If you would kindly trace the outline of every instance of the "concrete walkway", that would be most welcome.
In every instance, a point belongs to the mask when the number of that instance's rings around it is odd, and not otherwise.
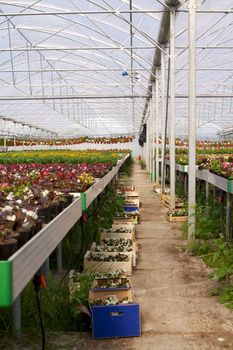
[[[192,350],[233,349],[233,313],[217,302],[215,298],[210,296],[210,290],[215,284],[208,279],[208,272],[201,260],[195,257],[190,257],[184,250],[185,245],[179,225],[168,223],[165,218],[166,210],[160,202],[159,195],[154,193],[148,175],[135,164],[133,177],[130,182],[136,186],[141,197],[142,207],[140,212],[141,218],[141,224],[137,226],[137,238],[140,248],[138,263],[133,276],[133,281],[136,297],[140,304],[142,320],[142,336],[138,338],[130,338],[99,340],[91,339],[90,334],[68,333],[61,335],[56,334],[50,341],[56,349],[111,350]]]
[[[210,290],[215,284],[208,279],[208,272],[201,260],[195,257],[190,257],[184,250],[185,245],[179,225],[168,223],[165,218],[166,210],[161,204],[159,195],[153,192],[151,183],[145,171],[140,170],[139,165],[135,164],[133,176],[130,182],[136,186],[140,194],[142,205],[140,213],[141,217],[141,224],[137,226],[137,238],[140,248],[138,263],[133,275],[133,282],[137,299],[140,303],[142,320],[142,336],[138,338],[98,340],[92,340],[89,335],[83,335],[80,340],[80,334],[76,334],[76,347],[68,334],[63,335],[63,343],[67,340],[67,349],[100,350],[192,350],[233,349],[233,313],[217,302],[215,298],[210,296]]]
[[[149,350],[154,349],[162,350],[205,349],[233,349],[233,313],[217,302],[215,298],[210,296],[210,291],[214,286],[214,282],[209,280],[207,269],[201,260],[195,257],[190,257],[184,250],[185,244],[179,224],[168,223],[165,217],[167,209],[161,205],[160,196],[152,191],[152,185],[144,171],[139,170],[139,165],[135,165],[132,182],[138,189],[142,201],[141,216],[141,223],[137,228],[137,240],[141,247],[139,261],[133,276],[133,280],[136,296],[141,306],[142,318],[142,337],[134,343],[133,349]]]

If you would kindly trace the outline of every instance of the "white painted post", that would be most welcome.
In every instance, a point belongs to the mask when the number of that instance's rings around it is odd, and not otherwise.
[[[20,337],[21,335],[21,296],[19,295],[15,300],[12,306],[12,310],[13,326],[13,332],[16,337]]]
[[[226,214],[226,239],[227,241],[231,241],[232,237],[231,236],[231,193],[227,193]]]
[[[7,121],[8,120],[4,119],[4,147],[6,147],[6,143],[7,133]]]
[[[196,0],[189,0],[189,29],[188,33],[189,43],[189,104],[189,177],[188,200],[188,239],[195,239],[195,216],[196,194],[196,177],[195,173],[196,169],[196,12]]]
[[[152,89],[152,178],[152,182],[155,182],[156,175],[155,172],[155,132],[156,134],[155,130],[157,129],[156,125],[156,121],[155,98],[155,82],[153,82]]]
[[[16,147],[16,124],[14,121],[14,131],[13,129],[14,137],[14,147]]]
[[[175,209],[175,111],[175,55],[175,19],[176,13],[173,7],[170,12],[170,138],[169,142],[170,152],[170,209]]]
[[[164,148],[166,140],[165,139],[165,126],[166,114],[165,87],[166,73],[165,60],[165,56],[164,52],[161,52],[161,109],[162,115],[161,113],[162,127],[162,131],[161,156],[161,185],[162,193],[166,192],[165,191],[165,182],[162,180],[165,178],[164,169]]]
[[[155,134],[156,140],[156,184],[159,185],[159,78],[160,80],[159,74],[159,70],[160,69],[156,68],[156,82],[155,86],[156,90],[155,103],[155,107],[156,123],[155,121],[156,127],[156,136]]]
[[[150,108],[149,125],[149,153],[150,175],[150,179],[152,182],[153,174],[153,116],[153,95],[152,98],[150,100]]]
[[[147,171],[150,171],[149,166],[149,118],[150,110],[149,112],[150,105],[148,105],[147,116],[146,121],[147,119],[146,124],[146,167]]]

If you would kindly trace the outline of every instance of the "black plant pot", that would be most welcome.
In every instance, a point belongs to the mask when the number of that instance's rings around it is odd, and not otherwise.
[[[38,218],[42,220],[42,222],[46,224],[49,223],[51,216],[50,207],[47,207],[43,208],[38,208],[37,212]]]
[[[36,223],[32,223],[31,226],[30,234],[29,235],[29,239],[31,239],[36,233]]]
[[[57,212],[58,214],[62,212],[64,208],[64,201],[60,200],[58,204]]]
[[[29,239],[31,231],[31,227],[27,228],[20,228],[22,229],[18,230],[19,234],[18,243],[18,248],[21,248]]]
[[[64,208],[68,207],[73,201],[73,196],[68,194],[64,196],[64,200],[65,198],[64,203]]]
[[[58,211],[58,204],[53,204],[51,205],[50,206],[50,220],[54,219],[57,215]]]
[[[36,222],[35,230],[35,234],[39,232],[42,228],[43,221],[42,221],[39,217]]]
[[[12,255],[16,252],[18,243],[17,240],[12,238],[7,242],[3,242],[5,243],[0,242],[0,260],[6,260]]]

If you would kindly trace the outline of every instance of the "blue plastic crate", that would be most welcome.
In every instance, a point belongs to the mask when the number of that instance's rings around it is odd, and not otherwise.
[[[134,303],[132,304],[94,306],[91,307],[92,313],[92,332],[93,338],[99,339],[104,338],[129,337],[140,336],[141,332],[140,319],[140,313],[139,304]]]
[[[139,209],[137,205],[126,205],[128,206],[123,206],[124,210],[127,212],[133,212],[137,210],[138,212]]]

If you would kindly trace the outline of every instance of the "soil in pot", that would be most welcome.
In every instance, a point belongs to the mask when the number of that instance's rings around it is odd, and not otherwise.
[[[38,220],[37,218],[35,230],[35,234],[39,232],[42,228],[43,220],[39,218]]]
[[[32,223],[31,226],[30,234],[29,235],[29,239],[31,239],[36,233],[36,223]]]
[[[11,239],[3,240],[5,241],[0,241],[0,260],[6,260],[12,255],[16,252],[18,243],[16,239],[12,238]]]
[[[31,232],[31,227],[25,227],[27,228],[22,228],[18,230],[19,234],[18,243],[18,248],[22,247],[29,239]]]

